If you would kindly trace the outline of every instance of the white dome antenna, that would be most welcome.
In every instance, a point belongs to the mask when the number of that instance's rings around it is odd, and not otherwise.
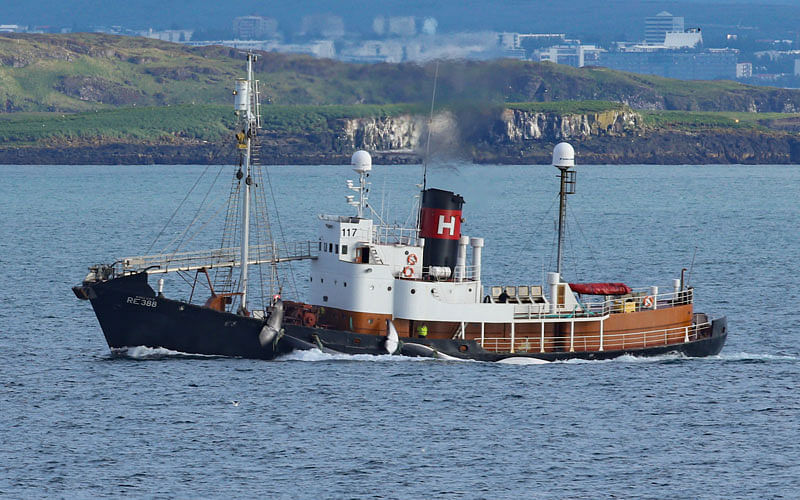
[[[552,164],[559,168],[569,168],[575,166],[575,153],[573,148],[568,142],[561,142],[554,147]]]
[[[369,189],[367,179],[372,168],[372,159],[370,154],[366,151],[362,150],[358,150],[351,156],[351,165],[354,171],[359,174],[359,187],[354,187],[352,181],[347,182],[348,188],[358,192],[360,196],[357,202],[348,199],[348,203],[357,207],[358,211],[358,217],[363,219],[364,209],[368,206],[367,202]]]
[[[360,174],[365,173],[371,171],[372,167],[372,159],[370,154],[366,151],[362,150],[358,150],[352,155],[351,160],[351,164],[354,171]]]

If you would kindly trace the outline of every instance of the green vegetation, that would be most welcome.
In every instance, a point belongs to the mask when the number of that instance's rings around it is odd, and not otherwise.
[[[217,140],[232,129],[235,119],[229,108],[215,105],[205,105],[201,106],[183,105],[184,106],[128,108],[71,114],[51,113],[18,113],[7,115],[0,115],[0,142],[29,143],[45,139],[72,140],[100,138],[111,139],[124,139],[144,141],[162,141],[177,136],[184,139]]]
[[[661,128],[683,130],[714,129],[725,128],[748,129],[756,129],[764,131],[772,129],[783,129],[782,125],[793,121],[800,120],[800,113],[756,113],[734,112],[704,112],[682,111],[640,111],[646,126],[652,128]]]
[[[212,105],[179,105],[159,107],[134,107],[69,114],[55,113],[24,113],[0,114],[0,143],[29,144],[43,139],[69,141],[92,139],[122,139],[148,142],[180,140],[204,140],[210,142],[218,141],[231,132],[236,124],[232,106]],[[357,106],[262,106],[262,125],[265,131],[283,134],[295,134],[330,131],[329,120],[361,117],[384,116],[423,112],[418,105],[361,105]]]
[[[0,112],[80,112],[134,106],[159,106],[185,104],[230,104],[233,79],[243,75],[244,62],[239,50],[223,47],[194,47],[141,38],[79,33],[62,35],[0,34]],[[440,62],[437,96],[438,104],[467,103],[498,106],[508,103],[553,102],[557,113],[563,101],[601,101],[625,103],[634,109],[658,109],[700,111],[748,111],[771,112],[800,111],[800,91],[749,86],[727,81],[684,81],[620,72],[597,67],[574,68],[560,65],[510,60]],[[384,105],[398,103],[426,103],[430,101],[435,64],[354,64],[290,54],[263,53],[255,65],[265,103],[280,105]]]
[[[509,103],[505,106],[510,109],[514,109],[522,111],[564,114],[577,114],[600,113],[608,111],[616,111],[628,109],[626,105],[618,102],[588,100],[584,101],[565,101],[543,102]]]

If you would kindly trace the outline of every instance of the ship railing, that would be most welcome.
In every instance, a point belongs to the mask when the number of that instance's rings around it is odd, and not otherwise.
[[[384,224],[373,226],[373,242],[377,244],[391,244],[416,245],[418,240],[418,228],[409,228],[397,225]]]
[[[585,334],[572,332],[556,337],[546,335],[543,330],[542,334],[508,337],[486,337],[477,340],[485,350],[497,352],[585,352],[645,348],[674,345],[691,342],[704,337],[711,327],[711,322],[704,322],[688,326],[644,331],[616,333],[599,333]]]
[[[693,303],[693,290],[690,289],[674,292],[663,293],[655,295],[649,295],[647,288],[643,291],[634,291],[630,294],[616,297],[604,301],[581,303],[582,308],[588,313],[593,313],[603,315],[613,313],[619,313],[636,312],[646,310],[666,308]]]
[[[114,275],[125,275],[137,273],[143,271],[152,274],[230,267],[238,267],[241,262],[240,246],[215,249],[129,257],[121,258],[114,263]],[[250,246],[248,265],[271,264],[298,260],[313,259],[317,257],[317,242],[305,241],[288,243],[284,246],[279,244]]]
[[[423,272],[423,276],[432,281],[451,282],[455,281],[466,282],[473,282],[478,281],[478,266],[463,266],[463,277],[457,267],[455,273],[452,272],[448,275],[436,274],[441,271],[441,267],[438,268],[434,267],[433,272],[430,266],[426,266],[422,268]],[[400,279],[419,280],[421,277],[414,270],[412,266],[395,266],[393,270],[393,274]]]
[[[579,302],[570,310],[565,310],[562,306],[554,313],[550,308],[551,304],[543,304],[537,303],[516,305],[514,316],[516,320],[523,320],[560,319],[598,317],[619,313],[627,313],[666,308],[693,303],[693,289],[688,289],[682,291],[651,295],[646,292],[633,292],[628,295],[615,297],[607,300],[594,302]]]

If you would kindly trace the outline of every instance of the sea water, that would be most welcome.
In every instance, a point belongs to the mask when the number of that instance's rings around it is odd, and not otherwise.
[[[227,198],[233,167],[177,166],[3,166],[0,177],[0,497],[144,497],[377,498],[800,498],[800,300],[797,283],[800,272],[800,168],[789,166],[578,166],[577,194],[570,196],[564,275],[570,281],[623,281],[632,286],[660,285],[665,292],[684,267],[696,294],[696,310],[729,317],[729,339],[721,355],[700,360],[674,356],[528,365],[297,353],[273,362],[194,356],[143,347],[110,353],[89,303],[75,299],[70,289],[85,277],[87,265],[160,250],[181,231],[163,225],[186,197],[182,211],[171,220],[178,227],[215,214],[219,199]],[[553,265],[557,169],[544,166],[432,165],[427,186],[453,190],[465,197],[463,232],[486,239],[483,262],[484,285],[538,284]],[[350,213],[344,180],[357,178],[347,166],[272,167],[263,183],[274,196],[281,223],[272,225],[277,239],[316,239],[316,213]],[[422,177],[419,166],[374,167],[368,203],[387,223],[413,221],[413,196]],[[308,290],[306,263],[295,265],[285,293],[304,297]],[[219,245],[219,216],[189,242],[197,248]]]

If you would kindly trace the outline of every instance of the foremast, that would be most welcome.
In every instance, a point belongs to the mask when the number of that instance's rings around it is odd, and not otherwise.
[[[240,155],[240,169],[237,173],[238,180],[244,178],[244,187],[242,191],[241,230],[241,259],[239,287],[240,299],[239,313],[247,315],[248,272],[250,227],[250,199],[253,180],[251,173],[251,164],[253,145],[260,123],[257,80],[253,79],[253,63],[257,57],[254,53],[247,53],[247,78],[236,80],[235,99],[235,106],[239,119],[237,138]]]
[[[557,267],[556,271],[560,278],[562,270],[564,233],[566,223],[567,195],[575,193],[575,177],[576,171],[570,168],[575,166],[574,155],[574,150],[570,144],[563,142],[556,145],[553,152],[553,165],[560,169],[560,176],[559,209],[557,253]]]

